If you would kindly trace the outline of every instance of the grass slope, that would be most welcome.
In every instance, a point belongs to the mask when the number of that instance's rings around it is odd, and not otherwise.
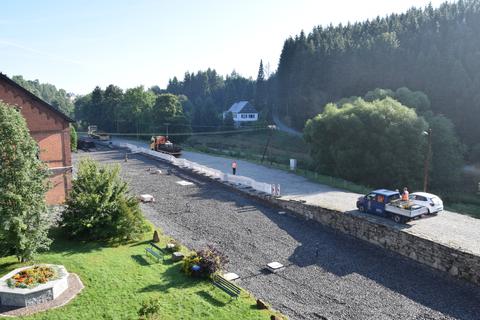
[[[74,319],[138,319],[137,312],[142,301],[150,297],[157,296],[164,302],[160,318],[165,319],[269,319],[272,312],[256,310],[254,299],[246,293],[236,300],[232,299],[222,291],[213,286],[210,282],[189,278],[180,272],[181,263],[162,262],[156,263],[145,256],[147,241],[116,247],[104,247],[98,244],[56,240],[50,252],[39,255],[37,262],[44,263],[63,264],[69,272],[78,273],[86,288],[74,300],[64,307],[33,315],[22,319],[76,320]],[[0,258],[0,274],[4,274],[20,266],[14,257]],[[163,245],[168,240],[162,237]]]

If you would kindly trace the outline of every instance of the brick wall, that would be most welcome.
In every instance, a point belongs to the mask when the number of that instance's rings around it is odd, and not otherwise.
[[[50,177],[51,187],[46,196],[47,204],[60,204],[64,202],[69,189],[71,188],[71,169],[65,167],[70,167],[72,164],[71,160],[69,123],[64,119],[42,103],[34,99],[22,90],[0,80],[0,99],[9,104],[21,107],[21,113],[25,118],[31,135],[38,144],[40,148],[40,159],[46,162],[49,168],[52,168],[52,174]]]

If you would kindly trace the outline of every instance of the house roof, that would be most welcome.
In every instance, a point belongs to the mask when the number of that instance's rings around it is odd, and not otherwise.
[[[66,121],[72,123],[76,121],[74,120],[53,106],[29,91],[14,81],[12,80],[4,74],[0,72],[0,81],[3,81],[23,92],[28,96],[34,100],[38,102],[46,108],[49,109],[62,118]]]
[[[253,107],[255,106],[251,105],[248,101],[241,101],[234,103],[227,112],[242,113],[258,113],[258,111]]]

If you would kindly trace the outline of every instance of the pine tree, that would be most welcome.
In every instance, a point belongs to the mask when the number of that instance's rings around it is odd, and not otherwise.
[[[260,110],[264,110],[266,105],[266,87],[264,70],[263,65],[263,61],[261,60],[260,62],[258,74],[256,82],[256,86],[255,103],[256,107]]]

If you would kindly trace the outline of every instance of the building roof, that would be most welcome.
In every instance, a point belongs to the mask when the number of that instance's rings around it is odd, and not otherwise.
[[[253,107],[255,106],[251,105],[248,101],[241,101],[234,103],[227,112],[238,113],[258,113],[258,111]]]
[[[4,74],[0,72],[0,81],[4,81],[21,91],[34,100],[38,102],[46,108],[49,109],[62,118],[66,121],[72,123],[76,121],[74,120],[53,106],[37,96],[26,89],[14,81],[12,80]]]

